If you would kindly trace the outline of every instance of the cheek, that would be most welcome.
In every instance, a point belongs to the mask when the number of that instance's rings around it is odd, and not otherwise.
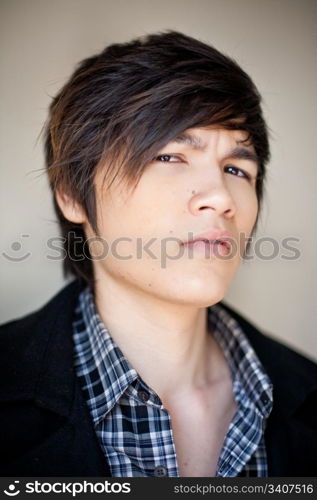
[[[235,191],[236,221],[236,228],[239,233],[242,233],[249,237],[251,234],[257,218],[258,212],[258,201],[257,196],[255,190],[252,186],[247,186],[248,189],[241,190],[237,193]]]

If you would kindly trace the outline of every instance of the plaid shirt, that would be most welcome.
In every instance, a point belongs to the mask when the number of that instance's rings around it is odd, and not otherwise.
[[[73,325],[75,353],[75,366],[100,444],[114,477],[151,476],[162,476],[179,477],[177,461],[170,417],[157,394],[142,380],[136,371],[129,363],[107,330],[97,311],[91,290],[87,288],[80,294]],[[219,303],[208,308],[208,320],[215,337],[223,351],[232,375],[234,396],[237,404],[237,410],[228,429],[218,461],[216,476],[221,477],[250,476],[267,477],[267,462],[264,441],[265,422],[272,409],[272,385],[256,355],[238,324]]]

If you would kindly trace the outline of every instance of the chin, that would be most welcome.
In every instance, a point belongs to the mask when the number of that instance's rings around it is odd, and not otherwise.
[[[211,277],[208,281],[205,279],[198,279],[197,277],[193,279],[183,280],[178,286],[175,282],[171,284],[171,288],[165,295],[165,300],[168,296],[171,301],[179,303],[186,304],[198,307],[208,307],[217,303],[223,299],[228,289],[228,285],[218,278],[212,279]]]

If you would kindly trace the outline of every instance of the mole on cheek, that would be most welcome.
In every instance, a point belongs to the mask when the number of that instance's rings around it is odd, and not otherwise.
[[[195,190],[192,190],[192,191],[193,196],[196,192]]]

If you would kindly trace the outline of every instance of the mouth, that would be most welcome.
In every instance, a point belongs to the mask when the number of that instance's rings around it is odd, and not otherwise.
[[[196,239],[198,240],[193,240],[185,243],[183,246],[188,248],[192,252],[197,252],[205,255],[205,257],[212,257],[210,256],[219,257],[225,257],[229,255],[231,247],[227,242],[219,240],[208,240]]]
[[[190,238],[186,241],[182,241],[182,245],[186,246],[191,245],[197,241],[201,241],[207,244],[212,245],[222,245],[229,250],[231,249],[231,244],[232,234],[228,231],[215,230],[206,232]]]
[[[192,249],[196,251],[204,252],[206,256],[227,256],[231,252],[232,246],[231,242],[232,236],[228,231],[221,231],[218,230],[211,232],[207,235],[199,235],[186,241],[182,242],[182,246]]]
[[[193,243],[201,241],[205,243],[205,244],[214,245],[221,245],[230,250],[231,246],[229,242],[225,240],[221,240],[219,239],[215,240],[201,239],[195,239],[197,240],[193,240]],[[187,244],[190,244],[192,242],[187,242]]]

